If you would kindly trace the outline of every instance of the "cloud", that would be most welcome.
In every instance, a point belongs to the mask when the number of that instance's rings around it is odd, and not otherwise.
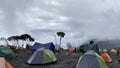
[[[5,1],[1,0],[0,1],[0,9],[2,10],[4,17],[2,19],[2,23],[1,21],[2,27],[2,29],[4,33],[8,35],[9,34],[10,35],[14,34],[18,34],[22,31],[20,31],[22,25],[23,26],[25,22],[23,23],[22,21],[20,25],[19,19],[18,21],[19,16],[17,16],[17,12],[20,11],[24,12],[22,11],[25,10],[27,6],[30,2],[31,1],[23,0],[18,1],[8,0],[10,1],[3,0]]]
[[[58,31],[62,31],[66,33],[66,35],[63,42],[74,42],[79,44],[86,40],[91,38],[110,39],[114,39],[119,38],[120,31],[119,28],[120,22],[119,24],[120,11],[119,6],[120,8],[119,0],[76,0],[29,0],[31,1],[25,0],[15,1],[11,0],[7,1],[8,0],[0,0],[0,31],[2,31],[1,36],[7,36],[20,34],[25,33],[29,33],[34,36],[37,40],[38,41],[43,42],[54,41],[54,34]]]

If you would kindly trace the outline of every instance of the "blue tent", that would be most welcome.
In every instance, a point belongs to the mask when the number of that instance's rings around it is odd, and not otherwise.
[[[35,43],[32,47],[32,53],[34,53],[37,49],[42,48],[46,48],[54,52],[55,54],[55,46],[52,42],[44,44],[36,42]]]

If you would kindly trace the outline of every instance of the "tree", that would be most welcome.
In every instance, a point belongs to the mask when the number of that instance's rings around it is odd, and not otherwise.
[[[15,44],[15,40],[17,43],[16,47],[20,46],[19,45],[19,42],[17,41],[21,38],[18,36],[11,36],[7,38],[7,40],[12,41],[13,40]]]
[[[64,32],[57,32],[57,34],[60,38],[58,49],[58,51],[61,45],[62,38],[64,38],[65,34]]]
[[[32,42],[36,40],[33,38],[28,34],[22,34],[20,37],[20,39],[25,40],[29,39],[29,41],[33,41]]]
[[[30,42],[36,41],[35,40],[35,39],[31,37],[30,39],[29,37]]]
[[[20,36],[20,40],[21,38],[24,42],[25,40],[27,45],[29,42],[32,42],[36,40],[32,37],[30,36],[32,35],[27,34],[23,34]]]
[[[30,38],[32,37],[28,34],[23,34],[19,36],[21,37],[20,38],[23,40],[28,40],[26,39]]]
[[[21,45],[24,46],[24,43],[23,45],[24,40],[26,44],[25,46],[25,48],[27,44],[29,43],[27,42],[32,42],[36,40],[33,38],[28,34],[23,34],[19,36],[11,36],[7,38],[7,40],[12,41],[13,39],[14,43],[17,42],[17,46],[16,44],[17,48],[19,46],[19,42],[17,41],[22,40],[23,42],[22,43]]]

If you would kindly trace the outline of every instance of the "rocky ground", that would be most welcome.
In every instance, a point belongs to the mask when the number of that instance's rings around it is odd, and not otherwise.
[[[57,62],[51,63],[52,64],[38,65],[30,65],[25,62],[30,58],[31,54],[32,56],[31,51],[30,49],[27,49],[23,50],[15,50],[14,52],[16,56],[16,59],[11,60],[13,61],[8,61],[12,64],[10,65],[13,65],[14,68],[75,68],[79,58],[82,54],[79,52],[74,53],[70,53],[70,52],[65,50],[61,50],[61,54],[55,54],[57,58]],[[111,53],[112,59],[113,57],[113,62],[111,63],[107,63],[108,67],[109,68],[120,68],[120,62],[119,64],[118,60],[120,56],[120,55],[112,55]]]

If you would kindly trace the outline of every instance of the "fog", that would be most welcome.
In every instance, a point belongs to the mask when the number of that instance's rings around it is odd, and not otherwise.
[[[55,42],[55,38],[56,32],[61,31],[65,32],[66,34],[62,41],[62,46],[65,47],[66,47],[66,43],[70,43],[74,46],[77,46],[89,40],[90,39],[96,39],[103,40],[101,39],[109,40],[113,40],[120,39],[119,37],[120,33],[119,27],[120,27],[119,19],[120,17],[120,3],[119,5],[120,1],[118,0],[84,0],[28,0],[22,0],[18,1],[10,0],[0,0],[0,37],[8,37],[14,35],[18,35],[27,33],[33,36],[36,40],[37,41],[42,43],[51,42]]]

